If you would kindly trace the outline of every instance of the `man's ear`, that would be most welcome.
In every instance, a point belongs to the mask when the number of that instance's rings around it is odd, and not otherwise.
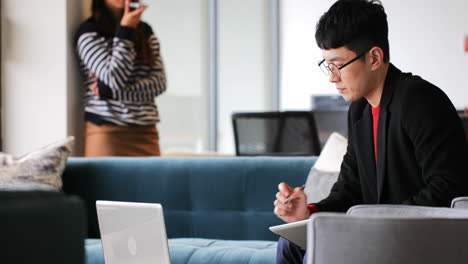
[[[369,56],[371,64],[371,70],[374,70],[372,71],[379,69],[382,64],[383,64],[384,60],[384,54],[383,50],[379,47],[375,46],[376,47],[372,47],[369,52]]]

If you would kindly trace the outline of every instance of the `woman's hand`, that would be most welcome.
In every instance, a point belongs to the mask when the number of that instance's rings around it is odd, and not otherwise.
[[[136,28],[137,26],[140,22],[142,13],[146,10],[147,6],[143,5],[139,5],[141,6],[137,9],[135,10],[130,10],[130,0],[126,0],[125,2],[124,11],[120,24],[123,26],[131,27]]]
[[[93,93],[98,97],[100,97],[98,85],[97,81],[93,83],[92,88],[91,88]]]
[[[92,84],[91,89],[94,94],[98,97],[100,96],[99,91],[97,78],[96,81]],[[91,78],[96,78],[96,75],[90,73],[89,75],[88,73],[88,77]]]

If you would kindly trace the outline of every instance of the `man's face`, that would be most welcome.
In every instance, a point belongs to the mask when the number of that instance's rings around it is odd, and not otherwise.
[[[367,57],[365,56],[364,58],[358,59],[340,70],[340,77],[330,73],[330,82],[334,83],[338,91],[347,102],[354,102],[364,97],[368,97],[375,88],[371,86],[372,71],[370,70],[370,66],[367,62]],[[359,55],[345,47],[341,47],[336,49],[322,50],[323,57],[328,64],[332,63],[339,68],[350,61],[357,57]]]

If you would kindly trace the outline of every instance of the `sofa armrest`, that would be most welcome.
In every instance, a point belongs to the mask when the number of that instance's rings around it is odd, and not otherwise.
[[[459,197],[454,199],[453,198],[451,205],[452,208],[463,209],[468,209],[468,197]]]
[[[85,263],[84,241],[86,230],[84,207],[81,201],[75,197],[70,197],[56,191],[0,191],[0,228],[2,229],[0,237],[0,245],[2,249],[1,263],[39,263],[58,264],[66,263],[81,264]]]
[[[468,219],[446,219],[421,217],[373,216],[353,216],[341,214],[317,213],[312,216],[308,228],[307,264],[343,263],[356,264],[389,264],[393,263],[406,264],[422,263],[426,264],[447,263],[468,263],[468,251],[464,250],[468,242]]]

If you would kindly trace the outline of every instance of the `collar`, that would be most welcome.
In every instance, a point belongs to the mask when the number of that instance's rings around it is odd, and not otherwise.
[[[390,62],[390,64],[384,84],[383,92],[382,93],[382,97],[380,101],[380,108],[383,109],[387,109],[387,108],[391,101],[395,88],[395,83],[398,77],[402,72],[392,64]]]

